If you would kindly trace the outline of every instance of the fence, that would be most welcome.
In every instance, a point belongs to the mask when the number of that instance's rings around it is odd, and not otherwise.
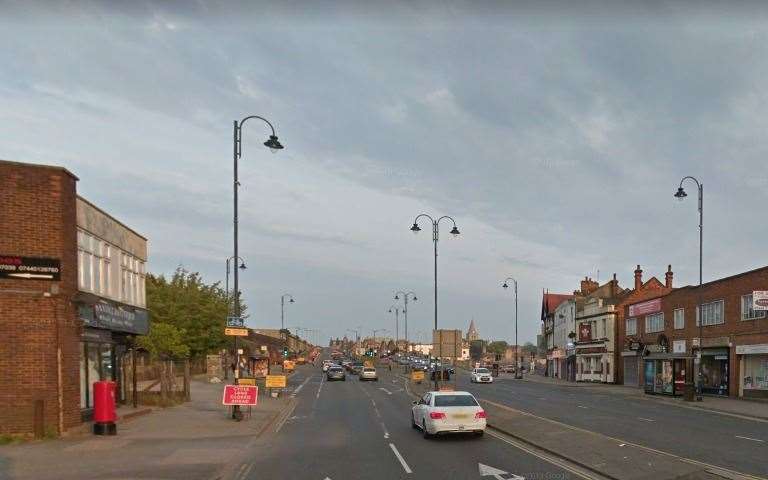
[[[206,369],[205,357],[177,361],[169,360],[153,360],[146,353],[136,351],[135,355],[130,353],[122,357],[120,366],[122,391],[121,399],[125,404],[167,406],[190,400],[190,380],[193,375],[205,373]]]

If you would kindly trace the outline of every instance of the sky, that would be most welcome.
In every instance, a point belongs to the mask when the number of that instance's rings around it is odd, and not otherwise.
[[[287,326],[317,329],[321,339],[385,329],[394,336],[393,293],[414,290],[419,300],[409,304],[409,338],[427,340],[433,323],[433,246],[428,222],[416,237],[409,230],[417,214],[451,215],[462,233],[455,239],[448,234],[452,224],[441,222],[438,259],[440,327],[466,330],[473,317],[482,338],[514,341],[514,294],[500,286],[509,275],[519,283],[519,342],[534,341],[538,331],[542,290],[571,293],[586,275],[604,282],[615,273],[622,286],[631,287],[635,265],[659,279],[671,263],[677,287],[698,282],[698,221],[695,184],[685,183],[689,198],[679,203],[673,196],[683,176],[693,175],[704,184],[704,281],[766,266],[768,151],[768,8],[746,2],[720,10],[715,2],[633,2],[622,8],[599,2],[438,2],[68,2],[0,2],[0,159],[65,166],[80,178],[77,191],[149,239],[149,271],[170,274],[178,265],[223,284],[226,258],[232,255],[232,121],[254,114],[270,119],[285,149],[273,155],[263,144],[270,130],[256,119],[244,124],[240,175],[240,253],[249,267],[239,276],[251,327],[279,328],[281,294],[290,292],[296,300],[286,308]]]

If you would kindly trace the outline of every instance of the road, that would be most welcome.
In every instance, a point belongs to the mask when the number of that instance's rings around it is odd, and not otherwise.
[[[719,414],[700,410],[680,407],[652,400],[606,392],[600,392],[599,388],[563,386],[514,379],[511,375],[504,374],[492,384],[471,384],[468,373],[460,370],[455,378],[456,388],[474,393],[477,397],[504,404],[523,411],[595,432],[702,462],[760,476],[768,476],[768,422]]]
[[[304,367],[291,378],[291,386],[298,401],[296,408],[284,423],[254,443],[252,453],[240,469],[238,479],[283,479],[296,478],[326,480],[368,479],[372,480],[413,479],[514,479],[513,474],[529,479],[570,479],[583,478],[566,467],[558,466],[491,435],[480,438],[461,436],[424,439],[420,432],[411,428],[409,417],[412,399],[401,380],[380,368],[380,382],[360,382],[356,376],[347,376],[347,381],[326,382],[320,368]],[[480,476],[480,464],[509,473],[502,476]]]

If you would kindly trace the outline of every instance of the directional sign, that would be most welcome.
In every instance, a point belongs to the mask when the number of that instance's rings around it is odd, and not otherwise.
[[[266,388],[285,388],[287,383],[285,375],[267,375],[266,378],[266,385],[265,383]]]
[[[0,278],[32,280],[37,280],[60,281],[61,277],[61,271],[60,260],[54,258],[24,257],[13,255],[4,255],[0,254]]]
[[[240,317],[227,317],[226,322],[226,327],[239,328],[243,328],[245,327],[245,323],[244,318]]]
[[[510,474],[502,470],[480,463],[478,463],[480,476],[492,476],[498,480],[525,480],[525,477],[519,476],[514,474]]]
[[[225,335],[232,336],[248,336],[249,332],[247,328],[225,328]]]

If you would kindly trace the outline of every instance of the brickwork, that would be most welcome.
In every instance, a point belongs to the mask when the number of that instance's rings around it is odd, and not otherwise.
[[[76,177],[61,168],[0,161],[0,254],[61,259],[61,282],[0,278],[0,427],[0,433],[29,433],[33,431],[34,401],[43,400],[45,429],[50,432],[58,432],[61,421],[65,430],[80,423],[79,392],[79,345],[80,327],[71,298],[77,291],[76,212]],[[61,376],[61,399],[59,393],[59,371]]]

